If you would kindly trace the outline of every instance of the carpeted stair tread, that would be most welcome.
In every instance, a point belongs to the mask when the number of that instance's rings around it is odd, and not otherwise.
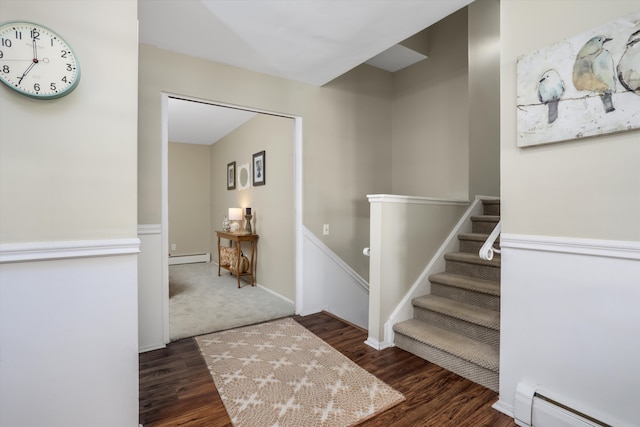
[[[500,315],[498,311],[492,310],[453,300],[432,295],[426,295],[412,299],[412,304],[416,307],[442,314],[491,329],[499,331],[500,327]]]
[[[460,252],[451,252],[445,254],[445,260],[452,261],[469,263],[470,264],[483,265],[500,268],[501,264],[501,259],[500,254],[495,254],[493,260],[483,260],[479,255],[474,253]]]
[[[465,289],[490,295],[496,296],[500,296],[500,285],[498,282],[450,273],[438,273],[430,275],[429,280],[432,282],[443,284],[449,286]]]
[[[415,319],[412,319],[396,324],[393,328],[396,333],[404,335],[414,340],[424,344],[438,349],[463,359],[494,372],[498,372],[499,368],[499,350],[494,347],[455,333],[440,328]]]

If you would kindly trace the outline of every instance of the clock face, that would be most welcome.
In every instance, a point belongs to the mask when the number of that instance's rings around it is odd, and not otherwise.
[[[63,38],[53,31],[41,25],[27,22],[7,22],[0,25],[0,81],[20,93],[34,98],[45,99],[58,98],[71,92],[77,85],[80,78],[80,65],[73,51]]]

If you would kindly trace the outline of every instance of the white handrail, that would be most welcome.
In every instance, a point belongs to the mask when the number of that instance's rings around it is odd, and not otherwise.
[[[480,250],[479,253],[480,258],[486,260],[493,260],[494,253],[500,253],[499,249],[493,247],[497,239],[501,232],[501,220],[500,220],[483,245]]]

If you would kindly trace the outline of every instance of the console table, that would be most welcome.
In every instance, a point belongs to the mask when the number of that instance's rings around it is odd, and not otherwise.
[[[254,271],[255,267],[255,263],[254,259],[257,240],[259,236],[256,234],[249,234],[220,231],[216,231],[217,237],[218,263],[218,276],[221,276],[221,267],[229,271],[237,276],[238,288],[240,288],[240,276],[250,276],[251,286],[255,286],[255,275]],[[227,239],[231,242],[235,242],[235,246],[237,249],[237,259],[235,271],[228,266],[222,266],[220,260],[220,247],[221,238]],[[251,253],[249,259],[249,268],[248,272],[242,273],[240,271],[241,257],[241,242],[249,242],[251,247]]]

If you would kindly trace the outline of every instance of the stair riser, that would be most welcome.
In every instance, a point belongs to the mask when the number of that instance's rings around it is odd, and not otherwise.
[[[476,340],[493,346],[497,348],[499,345],[499,331],[494,330],[459,319],[418,307],[414,307],[414,318],[444,329]]]
[[[485,242],[481,241],[460,240],[459,245],[459,251],[462,252],[478,254],[481,248]],[[499,241],[493,247],[499,249]]]
[[[497,224],[497,222],[491,221],[480,221],[476,220],[472,222],[472,232],[475,233],[489,234],[493,231]]]
[[[459,375],[494,391],[498,392],[499,377],[498,373],[479,366],[475,364],[451,354],[425,344],[411,338],[402,334],[395,333],[395,342],[396,346]]]
[[[500,216],[500,204],[483,203],[483,209],[484,215],[489,215]]]
[[[478,254],[484,242],[473,241],[469,240],[460,240],[459,245],[459,252],[473,253]]]
[[[446,272],[456,274],[465,275],[477,278],[500,282],[500,268],[484,265],[471,264],[469,263],[450,260],[446,260]]]
[[[452,300],[475,305],[480,307],[498,311],[500,310],[500,296],[490,295],[463,288],[459,288],[438,283],[432,282],[431,287],[431,294],[437,296],[448,298]]]

